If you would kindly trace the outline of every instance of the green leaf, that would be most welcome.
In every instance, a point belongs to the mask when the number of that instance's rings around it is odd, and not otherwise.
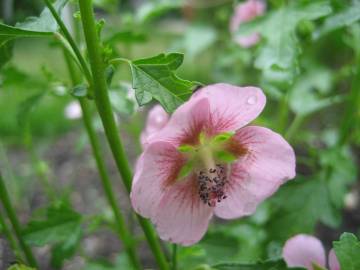
[[[75,254],[77,250],[78,246],[79,248],[81,237],[82,239],[83,232],[80,226],[76,228],[76,229],[68,239],[64,242],[57,244],[52,248],[51,257],[51,264],[54,268],[59,269],[61,269],[65,260],[68,259],[72,258]]]
[[[28,17],[24,22],[18,23],[14,26],[5,25],[0,23],[0,46],[4,45],[4,42],[10,39],[20,37],[37,37],[53,35],[51,34],[56,31],[58,27],[56,22],[48,8],[45,8],[42,12],[39,17]],[[67,2],[69,0],[57,0],[53,5],[56,11],[61,15],[61,11]]]
[[[49,207],[46,212],[46,219],[39,219],[31,220],[24,229],[22,233],[27,243],[38,246],[43,246],[47,244],[54,244],[62,242],[66,242],[74,236],[74,232],[81,230],[81,222],[82,218],[80,214],[71,209],[68,205],[61,203],[61,204]]]
[[[182,7],[184,3],[180,0],[162,0],[160,1],[149,1],[140,6],[136,15],[137,20],[142,23],[149,23],[150,21],[155,19],[166,13],[177,9]]]
[[[300,233],[313,233],[315,226],[320,220],[330,225],[334,226],[338,225],[339,221],[335,215],[333,206],[331,202],[327,184],[323,179],[322,175],[319,175],[313,179],[298,178],[291,181],[280,189],[279,191],[270,201],[272,205],[273,213],[270,220],[266,226],[269,231],[271,237],[277,240],[285,241],[292,235]]]
[[[333,242],[334,249],[337,257],[339,261],[341,269],[350,270],[356,270],[360,269],[360,242],[354,234],[348,233],[343,233],[340,238],[340,241],[337,241]]]
[[[146,41],[147,41],[147,37],[145,33],[135,31],[131,30],[122,30],[124,31],[119,31],[105,39],[105,43],[108,43],[113,44],[118,42],[130,44],[133,43],[142,43]]]
[[[205,237],[201,240],[200,245],[205,249],[209,262],[216,262],[220,260],[228,260],[234,258],[240,250],[240,243],[238,239],[233,235],[228,234],[224,231],[216,231],[207,233]]]
[[[278,260],[276,261],[268,261],[250,264],[234,263],[223,263],[212,266],[214,269],[219,270],[290,270],[288,269],[296,270],[300,270],[305,268],[288,268],[286,264],[283,260]]]
[[[255,32],[259,33],[265,41],[265,45],[260,48],[258,56],[255,62],[255,66],[262,70],[266,70],[276,68],[282,70],[287,71],[287,76],[284,76],[283,81],[286,81],[292,78],[296,72],[297,64],[297,58],[301,51],[300,48],[298,39],[296,35],[296,30],[299,23],[304,20],[314,20],[327,15],[332,12],[331,6],[329,1],[323,1],[309,2],[305,5],[296,1],[292,1],[287,5],[273,11],[268,12],[265,16],[258,18],[252,22],[246,23],[241,25],[236,33],[237,36],[241,36],[248,35]]]
[[[179,44],[181,48],[184,48],[188,56],[192,58],[205,50],[215,43],[217,36],[215,29],[209,26],[205,25],[190,25],[187,29],[182,39]]]
[[[51,36],[57,29],[57,24],[55,20],[49,10],[46,7],[42,12],[39,17],[28,17],[23,23],[18,23],[14,26],[10,26],[5,24],[0,23],[0,69],[11,57],[12,45],[10,41],[16,38],[23,37],[38,37]],[[61,15],[61,11],[67,2],[69,0],[58,0],[53,4],[56,11]]]
[[[131,62],[131,68],[133,80],[133,87],[136,92],[136,98],[140,106],[150,102],[152,98],[158,100],[167,112],[171,113],[191,96],[193,90],[198,83],[181,79],[174,74],[174,71],[183,63],[183,54],[177,53],[170,53],[168,54],[160,54],[154,57],[136,60]]]
[[[294,85],[294,86],[290,93],[289,99],[289,103],[290,107],[296,114],[305,116],[341,102],[345,101],[345,96],[339,95],[328,96],[328,93],[333,82],[333,74],[329,70],[322,68],[316,67],[309,70],[299,78]]]
[[[325,168],[330,168],[331,172],[329,178],[324,180],[328,182],[328,186],[330,198],[332,202],[337,208],[341,209],[344,204],[344,197],[348,192],[350,185],[356,181],[357,177],[357,167],[353,157],[350,152],[349,148],[344,147],[340,148],[335,147],[325,150],[319,151],[319,160],[321,165]]]
[[[313,38],[316,39],[330,32],[346,26],[350,26],[351,25],[360,19],[360,3],[358,2],[353,2],[353,5],[352,5],[337,13],[332,16],[328,17],[324,22],[322,26],[315,32],[313,34]]]
[[[32,268],[22,264],[15,264],[6,269],[9,270],[35,270],[35,268]]]

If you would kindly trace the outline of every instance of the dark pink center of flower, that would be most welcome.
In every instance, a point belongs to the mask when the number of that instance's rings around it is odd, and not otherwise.
[[[203,203],[207,204],[211,207],[215,207],[216,203],[220,203],[226,196],[224,192],[224,188],[227,182],[227,178],[226,167],[220,164],[216,164],[216,167],[207,169],[207,171],[203,170],[200,170],[197,177],[198,181],[198,193]]]

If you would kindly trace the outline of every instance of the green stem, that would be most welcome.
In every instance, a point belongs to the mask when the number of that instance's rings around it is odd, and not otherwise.
[[[304,116],[297,114],[296,115],[292,122],[287,130],[286,134],[285,132],[285,137],[289,142],[291,141],[293,136],[297,131],[303,122],[304,118]]]
[[[11,223],[16,236],[20,245],[20,246],[24,253],[28,263],[31,267],[33,267],[37,268],[37,263],[35,258],[29,246],[27,245],[22,237],[21,232],[21,227],[14,209],[11,203],[8,192],[7,192],[4,181],[0,171],[0,200],[2,203],[5,211]]]
[[[101,182],[108,202],[112,209],[115,218],[116,226],[116,230],[119,236],[123,243],[128,256],[133,265],[136,269],[141,269],[141,265],[134,246],[135,242],[133,238],[127,228],[125,220],[117,203],[114,195],[110,178],[106,170],[106,167],[102,157],[100,148],[100,144],[97,138],[96,133],[91,120],[91,113],[88,101],[84,98],[80,98],[79,101],[82,111],[82,116],[85,127],[89,138],[93,153],[100,176]],[[73,86],[81,82],[77,75],[76,71],[73,66],[71,60],[66,52],[64,51],[65,58]]]
[[[279,133],[282,134],[283,134],[287,125],[288,119],[289,110],[288,107],[288,93],[284,95],[280,101],[280,107],[278,113],[278,126],[277,128]]]
[[[91,69],[93,77],[93,81],[95,102],[102,121],[107,139],[117,166],[125,186],[129,193],[131,189],[132,173],[121,141],[119,136],[119,132],[116,125],[111,106],[107,90],[106,80],[104,74],[105,66],[102,57],[101,47],[96,28],[91,0],[79,0],[80,13],[89,56]],[[143,229],[160,269],[169,269],[164,255],[161,251],[160,243],[155,235],[149,222],[138,215],[139,222]]]
[[[177,244],[172,244],[172,270],[177,270]]]
[[[16,257],[19,258],[21,253],[17,244],[6,222],[5,218],[0,211],[0,223],[2,230],[3,233],[7,239],[9,243],[11,248],[15,254]]]
[[[360,102],[360,58],[358,55],[358,61],[357,67],[352,84],[351,88],[350,93],[347,98],[346,107],[341,126],[338,144],[340,146],[344,145],[348,140],[351,137],[353,128],[355,128],[358,121],[360,109],[359,110]]]
[[[84,58],[83,58],[81,53],[70,33],[63,22],[60,16],[59,16],[49,0],[44,0],[46,5],[52,14],[59,26],[65,37],[69,43],[75,54],[81,66],[85,76],[89,84],[92,84],[92,78],[91,73],[88,67]]]
[[[48,166],[45,161],[41,160],[41,159],[38,155],[34,147],[32,135],[30,125],[30,123],[29,118],[25,124],[24,137],[25,135],[25,144],[26,148],[30,155],[30,157],[31,163],[33,168],[35,168],[35,172],[37,177],[40,181],[45,193],[47,197],[50,201],[54,200],[57,196],[56,190],[54,188],[51,184],[51,182],[48,175]]]

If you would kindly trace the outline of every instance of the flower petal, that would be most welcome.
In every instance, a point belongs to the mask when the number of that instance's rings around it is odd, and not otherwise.
[[[162,198],[157,211],[155,218],[152,220],[156,226],[157,231],[161,239],[186,246],[192,245],[200,240],[206,232],[209,221],[212,216],[213,209],[201,201],[197,193],[197,185],[195,176],[192,175],[185,181],[180,182],[174,185],[166,191],[166,193]]]
[[[162,107],[161,105],[156,105],[149,111],[148,116],[146,121],[146,125],[141,135],[141,143],[144,148],[147,144],[147,138],[152,135],[156,133],[162,129],[165,126],[169,119],[169,115],[166,112]]]
[[[228,183],[225,190],[225,194],[228,197],[216,206],[215,213],[219,217],[227,219],[235,218],[251,214],[255,211],[258,204],[271,195],[286,181],[295,177],[295,155],[291,146],[278,134],[266,128],[253,126],[249,126],[239,130],[233,138],[233,144],[239,144],[238,148],[245,149],[245,154],[232,164]]]
[[[329,257],[328,260],[330,270],[340,270],[340,265],[334,250],[335,249],[331,249],[329,253]]]
[[[308,235],[303,234],[299,234],[287,240],[284,246],[283,251],[283,257],[285,261],[289,267],[304,267],[309,270],[313,270],[312,265],[315,263],[322,267],[325,267],[325,251],[323,246],[319,239],[315,237]]]
[[[264,107],[266,102],[266,98],[261,89],[256,87],[239,87],[224,83],[220,83],[207,86],[197,91],[193,96],[194,100],[205,98],[208,98],[210,106],[210,122],[208,128],[211,134],[210,135],[228,131],[234,131],[246,125],[253,120],[260,114]]]
[[[130,196],[133,207],[137,213],[145,217],[151,217],[159,202],[163,193],[173,181],[175,181],[180,170],[185,161],[183,156],[178,152],[174,146],[166,142],[156,142],[149,145],[139,159],[137,163]]]
[[[201,98],[194,100],[191,99],[179,107],[177,109],[172,115],[169,121],[166,125],[161,131],[156,133],[148,138],[148,142],[161,141],[167,141],[172,143],[176,146],[183,144],[196,144],[198,140],[199,134],[204,128],[207,125],[209,117],[209,103],[207,98]]]

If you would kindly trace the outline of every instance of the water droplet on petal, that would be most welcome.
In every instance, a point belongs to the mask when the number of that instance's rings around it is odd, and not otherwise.
[[[257,101],[257,97],[254,95],[255,96],[251,96],[247,99],[247,103],[250,105],[254,105]]]

